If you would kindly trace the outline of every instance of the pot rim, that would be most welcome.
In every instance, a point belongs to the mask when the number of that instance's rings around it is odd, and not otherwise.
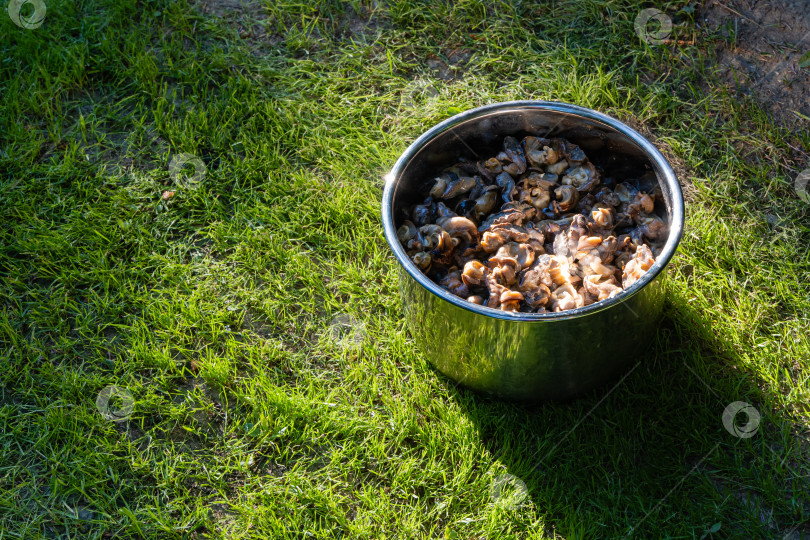
[[[480,315],[497,319],[519,321],[536,321],[570,319],[596,313],[627,301],[655,279],[664,269],[674,255],[682,236],[685,218],[682,190],[673,170],[665,158],[654,145],[634,129],[616,119],[588,108],[562,102],[531,100],[520,100],[490,104],[460,113],[445,120],[431,128],[415,140],[401,155],[385,178],[381,209],[385,237],[401,267],[422,286],[436,296],[461,308]],[[464,122],[492,114],[517,109],[542,109],[572,114],[603,123],[623,134],[640,147],[655,169],[662,174],[672,196],[671,207],[669,214],[669,235],[663,249],[653,265],[638,281],[614,297],[575,309],[558,312],[540,313],[526,313],[502,311],[474,304],[445,290],[420,271],[407,255],[397,238],[393,212],[393,200],[396,186],[402,173],[408,164],[426,144],[441,134]]]

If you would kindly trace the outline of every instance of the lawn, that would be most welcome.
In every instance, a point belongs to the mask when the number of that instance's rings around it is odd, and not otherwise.
[[[633,22],[648,2],[622,1],[485,2],[238,0],[38,0],[22,7],[18,20],[0,11],[0,462],[0,540],[51,538],[460,538],[810,538],[810,202],[796,178],[810,166],[810,119],[798,112],[790,119],[769,114],[767,100],[737,94],[719,72],[716,49],[735,46],[735,32],[713,32],[700,25],[702,6],[679,0],[656,3],[673,21],[671,40],[657,45],[640,39]],[[383,238],[379,209],[384,175],[407,145],[432,125],[472,106],[514,99],[559,100],[609,113],[642,131],[671,160],[684,190],[688,219],[679,253],[668,268],[668,301],[655,344],[626,379],[568,403],[511,404],[474,394],[437,373],[416,348],[404,325],[395,261]],[[736,401],[751,404],[749,410],[725,428],[722,412]]]

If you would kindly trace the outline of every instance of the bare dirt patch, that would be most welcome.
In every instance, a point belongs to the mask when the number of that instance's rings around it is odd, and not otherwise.
[[[197,0],[196,7],[202,14],[221,19],[236,30],[240,38],[246,41],[253,49],[260,48],[266,44],[273,45],[280,41],[278,36],[268,35],[264,22],[266,15],[264,9],[264,3],[259,0]]]
[[[718,78],[733,94],[752,98],[764,106],[776,121],[791,125],[808,123],[810,116],[810,68],[800,68],[799,59],[810,50],[810,2],[804,0],[707,0],[699,11],[696,23],[709,34],[723,38],[716,43],[717,63],[715,67]]]
[[[352,40],[367,43],[375,41],[379,36],[387,27],[383,20],[378,16],[376,10],[360,6],[356,9],[350,5],[347,7],[344,15],[337,24],[336,37],[348,41]]]
[[[227,27],[235,29],[240,39],[244,40],[254,53],[261,53],[266,46],[273,46],[285,41],[286,37],[283,33],[268,32],[268,14],[265,8],[267,0],[196,0],[196,8],[204,15],[221,20]],[[342,16],[332,21],[333,37],[339,41],[354,41],[367,44],[375,41],[386,26],[375,9],[361,6],[357,8],[347,5]],[[317,27],[307,28],[307,33],[319,41],[324,39]],[[293,25],[300,24],[293,21]],[[315,46],[315,51],[320,47]],[[325,18],[322,22],[328,22]]]
[[[446,57],[442,59],[435,55],[428,56],[425,63],[432,73],[438,78],[444,81],[451,81],[461,78],[473,55],[473,51],[463,48],[457,48],[446,53]]]

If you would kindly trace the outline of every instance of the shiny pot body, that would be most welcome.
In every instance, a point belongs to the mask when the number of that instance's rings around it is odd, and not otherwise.
[[[682,234],[684,219],[682,192],[673,171],[659,151],[640,134],[615,119],[581,107],[555,102],[521,101],[489,105],[454,116],[425,133],[403,153],[387,178],[381,207],[385,236],[399,263],[401,292],[407,324],[419,348],[437,369],[464,386],[503,398],[524,401],[566,399],[614,380],[641,362],[660,321],[665,291],[665,267],[674,254]],[[614,298],[572,310],[556,313],[511,313],[475,305],[444,290],[415,267],[398,241],[395,231],[404,219],[404,208],[424,199],[424,182],[463,156],[472,159],[494,155],[505,136],[563,137],[579,145],[592,160],[615,178],[634,178],[639,187],[649,190],[659,185],[664,199],[656,203],[656,211],[669,225],[669,237],[654,265],[639,281]]]

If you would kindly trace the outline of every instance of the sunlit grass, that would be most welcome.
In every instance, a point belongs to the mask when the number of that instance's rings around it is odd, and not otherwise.
[[[712,529],[723,538],[801,537],[810,516],[807,452],[810,273],[808,208],[792,186],[810,147],[807,124],[791,130],[771,122],[758,108],[708,84],[701,50],[712,48],[709,35],[695,47],[648,47],[632,31],[641,2],[568,1],[534,6],[513,2],[274,2],[246,9],[203,9],[217,2],[53,1],[41,28],[25,31],[0,12],[0,87],[5,100],[0,111],[0,337],[0,538],[614,538],[699,538]],[[602,402],[608,388],[570,403],[526,407],[493,401],[457,388],[430,368],[404,330],[394,261],[382,236],[379,212],[382,178],[406,146],[428,127],[460,110],[509,99],[553,99],[594,108],[636,125],[673,160],[687,195],[687,225],[680,253],[670,266],[667,313],[654,347],[636,370]],[[725,431],[720,416],[732,401],[751,402],[763,416],[756,436],[742,440]],[[130,392],[135,408],[124,422],[107,421],[95,405],[100,391],[111,384]],[[207,168],[200,184],[185,187],[169,174],[169,158],[183,152],[199,157]],[[492,499],[493,482],[506,472],[524,481],[528,494],[513,505]],[[668,2],[659,7],[675,17],[677,32],[692,33],[693,22],[686,2]]]

